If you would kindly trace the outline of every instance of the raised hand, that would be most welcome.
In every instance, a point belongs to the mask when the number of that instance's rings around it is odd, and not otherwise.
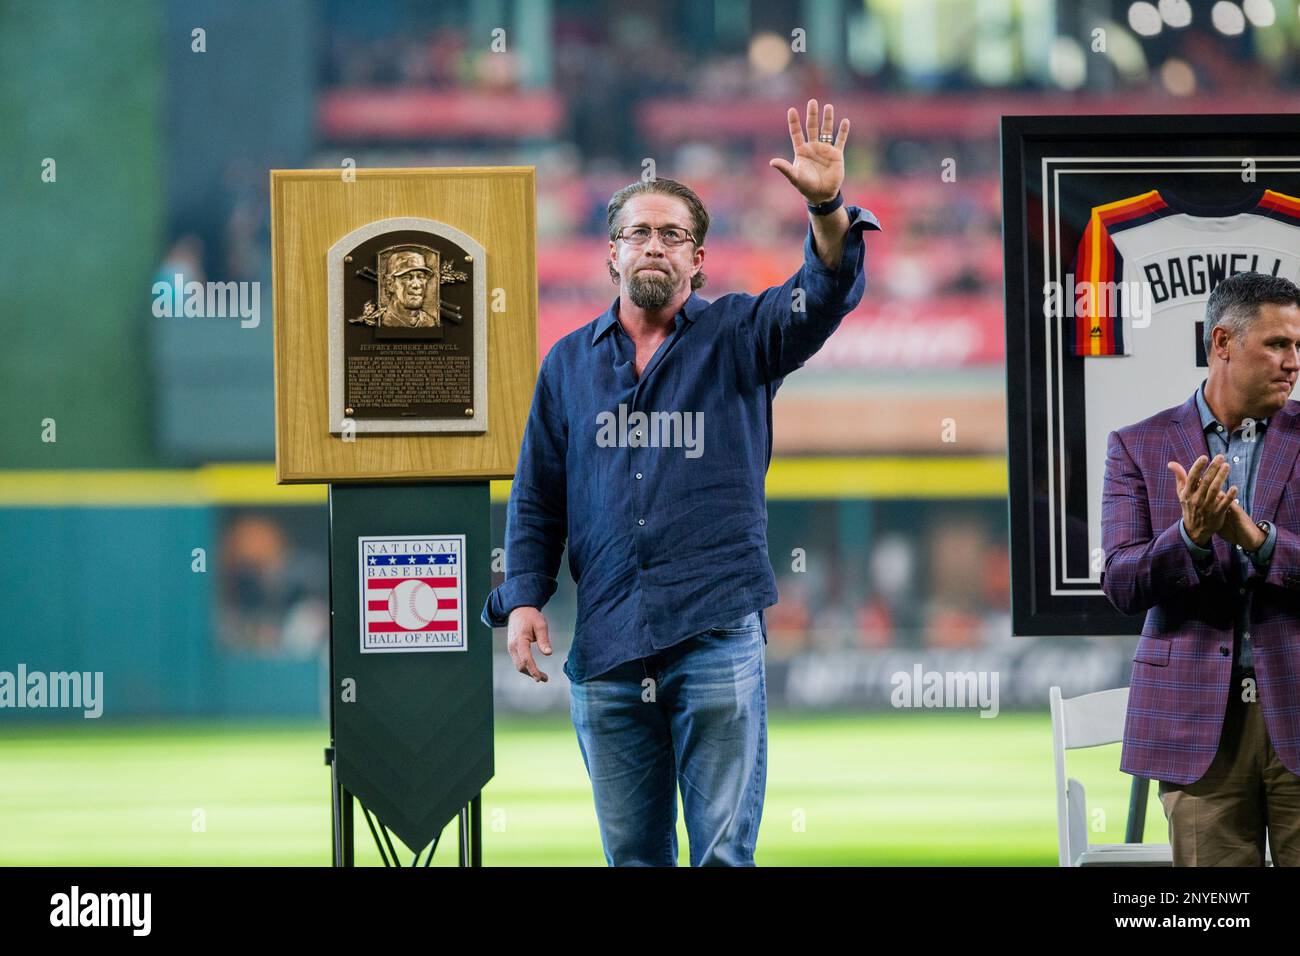
[[[844,177],[843,151],[850,125],[848,118],[842,120],[833,142],[822,142],[818,136],[831,137],[834,132],[834,107],[827,102],[818,128],[818,105],[816,99],[809,99],[807,107],[807,122],[808,134],[805,138],[796,108],[790,107],[787,115],[790,135],[794,151],[794,163],[778,158],[771,159],[769,165],[781,172],[809,203],[818,204],[830,201],[839,193]]]

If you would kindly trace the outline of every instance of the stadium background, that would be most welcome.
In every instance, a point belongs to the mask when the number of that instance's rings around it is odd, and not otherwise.
[[[0,863],[324,863],[328,858],[328,781],[324,766],[327,609],[325,489],[274,485],[268,168],[524,164],[537,166],[540,351],[598,314],[617,294],[605,271],[604,203],[653,159],[658,174],[691,183],[712,213],[706,297],[778,284],[797,267],[807,216],[767,159],[789,153],[784,110],[814,96],[851,120],[845,197],[876,212],[886,229],[868,240],[866,297],[823,350],[784,385],[776,403],[775,454],[769,477],[769,546],[782,600],[768,612],[772,757],[759,863],[1043,863],[1056,859],[1047,688],[1059,682],[1067,695],[1126,684],[1133,639],[1011,639],[997,121],[1003,113],[1294,112],[1300,30],[1295,3],[1052,2],[1048,0],[675,0],[598,4],[548,0],[381,4],[130,1],[7,5],[0,12],[0,126],[4,127],[3,342],[0,348],[0,669],[103,671],[106,712],[97,722],[55,711],[0,711]],[[487,863],[600,863],[599,839],[559,667],[575,615],[568,570],[546,612],[558,639],[546,686],[515,675],[497,633],[497,777],[484,794]],[[891,674],[922,668],[999,673],[1000,715],[891,708]],[[261,322],[152,316],[152,285],[183,279],[261,283]],[[1093,840],[1121,839],[1128,787],[1112,747],[1071,759],[1101,815]],[[501,545],[508,483],[493,483],[494,538]],[[1153,799],[1147,839],[1163,839],[1163,820]],[[191,571],[193,548],[206,549],[206,572]],[[57,422],[57,442],[41,441],[42,420]],[[57,182],[41,181],[45,158],[57,160]]]

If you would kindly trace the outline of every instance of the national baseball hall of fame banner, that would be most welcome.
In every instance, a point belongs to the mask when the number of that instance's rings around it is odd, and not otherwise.
[[[359,537],[359,605],[365,609],[361,625],[361,652],[463,651],[466,647],[463,563],[465,535],[429,535],[416,537],[394,536]]]
[[[1202,337],[1207,299],[1219,281],[1238,272],[1255,271],[1300,281],[1300,118],[1293,115],[1211,115],[1002,117],[1002,159],[1007,351],[1007,382],[1013,632],[1018,635],[1136,635],[1143,617],[1120,614],[1102,592],[1101,508],[1108,433],[1188,400],[1208,373]]]

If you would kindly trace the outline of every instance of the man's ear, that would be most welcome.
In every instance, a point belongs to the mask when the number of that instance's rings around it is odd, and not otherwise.
[[[609,272],[611,280],[615,285],[621,285],[621,280],[616,265],[616,242],[610,241],[610,255],[607,261],[607,268]]]

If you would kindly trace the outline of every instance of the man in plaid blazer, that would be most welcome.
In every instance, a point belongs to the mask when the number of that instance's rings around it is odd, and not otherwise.
[[[1300,288],[1285,278],[1243,272],[1218,283],[1208,301],[1204,335],[1209,377],[1185,402],[1109,434],[1102,509],[1103,591],[1121,613],[1147,612],[1133,663],[1121,765],[1122,771],[1158,780],[1176,865],[1263,865],[1266,833],[1274,864],[1300,865],[1300,402],[1288,400],[1300,373]]]

